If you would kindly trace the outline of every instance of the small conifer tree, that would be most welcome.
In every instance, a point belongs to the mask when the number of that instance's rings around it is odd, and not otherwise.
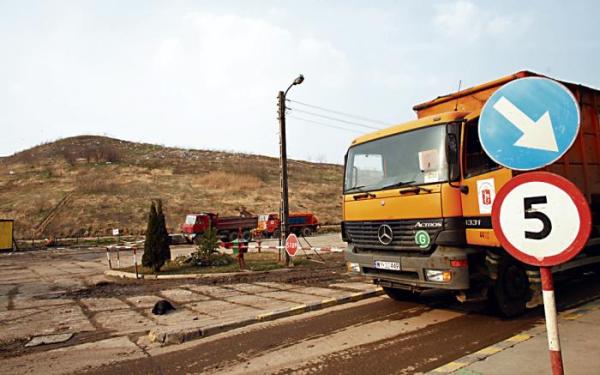
[[[159,199],[155,201],[152,201],[149,215],[144,248],[144,253],[142,259],[142,265],[151,268],[157,273],[167,260],[170,260],[171,255],[170,252],[170,240],[166,228],[166,224],[164,214],[162,210],[162,203]]]

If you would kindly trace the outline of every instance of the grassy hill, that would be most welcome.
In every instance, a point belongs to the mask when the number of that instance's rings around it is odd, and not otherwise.
[[[139,234],[145,230],[146,220],[151,198],[162,198],[169,230],[176,232],[187,213],[203,211],[217,212],[222,215],[237,215],[239,205],[256,214],[279,211],[279,172],[278,159],[264,156],[201,150],[182,149],[130,142],[99,136],[77,136],[38,146],[0,159],[0,218],[12,218],[16,220],[15,233],[18,238],[29,238],[37,232],[43,236],[108,235],[112,228],[119,228],[127,234]],[[323,223],[339,223],[341,215],[342,166],[289,160],[290,211],[307,210],[315,212]]]

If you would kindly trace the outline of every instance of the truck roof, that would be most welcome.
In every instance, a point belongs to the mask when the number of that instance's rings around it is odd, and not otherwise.
[[[491,81],[456,92],[440,96],[435,99],[415,105],[413,109],[418,113],[423,110],[445,102],[454,101],[463,97],[469,96],[482,91],[495,87],[499,87],[513,80],[526,77],[542,77],[551,79],[561,83],[567,86],[575,86],[584,87],[590,90],[599,91],[598,89],[593,88],[579,84],[560,80],[537,73],[530,71],[524,70],[513,74],[505,76],[495,80]]]
[[[387,136],[431,125],[436,122],[441,123],[475,117],[479,114],[481,107],[485,102],[491,93],[506,83],[516,79],[527,77],[542,77],[552,79],[563,84],[573,90],[574,87],[582,88],[593,91],[600,92],[599,90],[578,84],[558,80],[530,71],[524,70],[513,74],[450,94],[444,95],[432,100],[415,105],[413,108],[417,113],[418,119],[393,126],[357,137],[352,142],[352,146]],[[474,106],[466,101],[476,102]],[[453,108],[458,108],[458,111],[454,111]],[[463,97],[463,102],[459,101]]]
[[[471,112],[464,112],[452,111],[444,113],[437,114],[396,125],[383,129],[360,136],[352,141],[352,145],[355,145],[363,143],[376,139],[395,134],[428,126],[435,122],[444,123],[463,119]]]

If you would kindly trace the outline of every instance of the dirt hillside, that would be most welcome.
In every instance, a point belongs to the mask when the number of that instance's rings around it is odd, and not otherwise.
[[[255,214],[277,211],[279,206],[279,174],[278,159],[264,156],[211,151],[170,148],[156,145],[136,143],[98,136],[77,136],[38,146],[0,159],[0,218],[12,218],[16,220],[15,233],[18,238],[29,238],[36,232],[44,236],[109,235],[112,228],[119,228],[127,234],[140,234],[145,230],[146,220],[151,198],[162,198],[169,230],[175,232],[187,213],[203,211],[217,212],[222,215],[238,215],[238,207],[243,206]],[[343,166],[290,160],[289,165],[290,211],[309,210],[315,212],[323,223],[339,223],[341,215],[341,191]]]

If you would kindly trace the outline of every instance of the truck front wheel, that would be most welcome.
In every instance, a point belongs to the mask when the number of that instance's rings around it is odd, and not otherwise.
[[[420,294],[419,292],[416,292],[400,289],[391,288],[387,287],[383,287],[384,292],[392,299],[398,301],[415,301],[419,298]]]
[[[303,227],[301,231],[302,236],[304,237],[308,237],[312,236],[313,232],[312,228],[310,227]]]
[[[490,301],[497,310],[505,317],[515,317],[523,314],[526,310],[526,304],[530,297],[530,283],[524,265],[508,257],[502,257],[498,264],[497,278],[491,290]]]

